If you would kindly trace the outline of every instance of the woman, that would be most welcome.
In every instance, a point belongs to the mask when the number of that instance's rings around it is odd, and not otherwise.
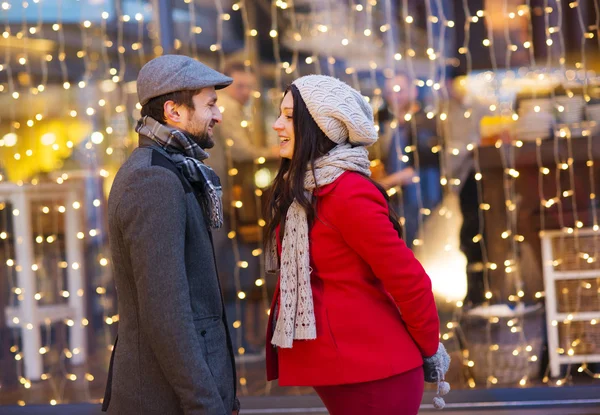
[[[370,179],[369,161],[366,147],[377,140],[371,108],[358,92],[339,80],[326,76],[312,75],[297,79],[286,92],[281,104],[281,114],[273,126],[280,139],[280,154],[283,160],[274,182],[268,210],[270,246],[267,265],[270,270],[279,269],[280,275],[271,310],[267,337],[267,374],[269,381],[278,378],[281,386],[313,386],[332,415],[417,414],[424,387],[423,357],[428,358],[425,368],[428,381],[441,381],[447,370],[445,350],[439,349],[439,321],[429,278],[401,238],[401,230],[397,217],[388,205],[386,193]]]

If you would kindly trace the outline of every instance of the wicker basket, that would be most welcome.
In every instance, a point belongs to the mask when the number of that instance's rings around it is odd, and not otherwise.
[[[559,334],[559,343],[562,354],[568,354],[572,348],[574,355],[600,354],[600,324],[592,324],[586,321],[573,321],[566,324],[564,322],[559,324],[558,328]]]
[[[591,235],[581,235],[576,238],[571,235],[566,235],[562,238],[558,237],[552,239],[552,249],[554,258],[561,258],[555,268],[556,271],[571,271],[594,270],[600,268],[600,262],[596,261],[590,262],[580,254],[586,253],[593,257],[597,257],[600,252],[600,235],[595,233]],[[578,243],[579,249],[576,248],[576,242]]]
[[[526,376],[529,380],[539,378],[541,370],[541,358],[544,342],[544,310],[540,308],[529,312],[511,317],[497,317],[492,324],[489,319],[484,317],[467,315],[461,320],[461,327],[466,337],[469,354],[469,360],[473,362],[472,373],[476,383],[485,385],[493,379],[492,384],[504,385],[509,384],[516,384]],[[520,333],[512,333],[509,321],[522,328],[525,339],[525,344]]]
[[[595,279],[561,280],[556,280],[556,294],[558,306],[558,312],[563,313],[570,313],[596,311],[600,310],[600,278]]]

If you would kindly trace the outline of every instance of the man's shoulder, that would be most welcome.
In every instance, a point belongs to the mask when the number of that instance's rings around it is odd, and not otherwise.
[[[152,150],[150,162],[150,167],[153,168],[159,167],[170,171],[175,174],[180,182],[184,189],[185,193],[189,193],[192,192],[192,188],[190,184],[179,169],[175,164],[168,156],[157,150]]]
[[[115,178],[113,186],[124,188],[132,184],[141,184],[151,182],[163,182],[171,186],[182,186],[185,193],[193,192],[191,186],[171,159],[160,151],[147,147],[141,147],[134,150],[128,159],[120,168]]]

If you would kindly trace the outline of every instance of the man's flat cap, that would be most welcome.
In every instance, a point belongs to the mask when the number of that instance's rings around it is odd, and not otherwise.
[[[231,84],[233,80],[220,72],[216,71],[196,60],[190,57],[181,55],[163,55],[152,60],[145,64],[140,71],[137,80],[137,90],[140,104],[145,105],[150,99],[177,91],[201,89],[207,87],[215,87],[215,89],[221,89]]]

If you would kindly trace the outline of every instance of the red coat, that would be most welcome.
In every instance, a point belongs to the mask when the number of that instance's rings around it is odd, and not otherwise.
[[[388,206],[382,194],[369,180],[357,173],[346,172],[332,184],[323,187],[317,191],[317,218],[310,232],[311,280],[317,329],[317,340],[294,340],[292,349],[275,348],[271,343],[273,328],[274,306],[279,300],[279,283],[273,300],[267,333],[267,376],[269,380],[278,378],[281,386],[314,386],[356,383],[386,378],[415,368],[423,364],[422,357],[432,356],[437,350],[439,339],[439,320],[429,277],[411,251],[399,237],[388,217]]]

